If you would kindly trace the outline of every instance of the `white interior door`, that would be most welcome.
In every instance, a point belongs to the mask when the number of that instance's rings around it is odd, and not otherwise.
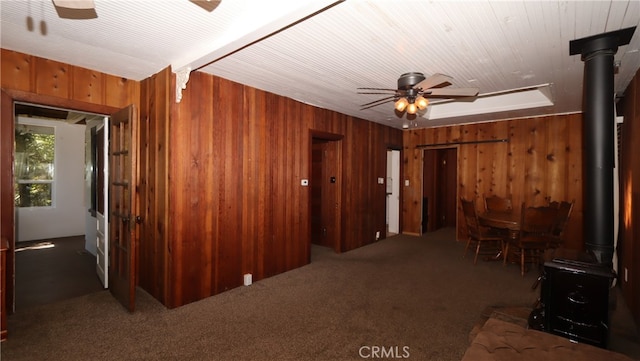
[[[104,116],[104,122],[102,126],[103,132],[103,145],[102,150],[103,160],[102,164],[98,164],[99,167],[102,167],[105,181],[102,182],[103,190],[103,197],[102,201],[104,205],[104,212],[96,212],[97,224],[97,235],[96,240],[97,244],[96,261],[96,270],[99,277],[103,284],[104,288],[108,288],[109,283],[108,276],[109,272],[108,268],[109,262],[109,229],[108,225],[109,219],[109,202],[108,204],[109,196],[108,178],[109,174],[108,150],[109,138],[109,118]]]

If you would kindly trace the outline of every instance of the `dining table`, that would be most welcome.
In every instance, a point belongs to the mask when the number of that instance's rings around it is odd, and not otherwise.
[[[505,239],[505,242],[509,242],[509,240],[514,240],[518,238],[520,233],[520,224],[521,220],[520,213],[513,211],[487,211],[478,214],[478,220],[481,225],[492,228],[497,230],[506,232],[508,239]],[[493,260],[499,260],[505,258],[504,244],[499,253],[492,257]]]
[[[520,213],[513,211],[487,211],[482,213],[478,214],[478,218],[480,223],[485,226],[493,228],[498,229],[509,231],[511,238],[516,238],[520,230]]]

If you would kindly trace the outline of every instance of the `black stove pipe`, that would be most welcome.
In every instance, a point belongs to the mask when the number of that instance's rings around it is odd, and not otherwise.
[[[583,206],[585,247],[595,255],[599,263],[611,267],[614,253],[614,226],[613,179],[615,146],[614,137],[615,120],[614,115],[614,56],[620,45],[628,44],[635,29],[635,27],[570,41],[570,55],[581,53],[585,65],[584,71],[583,100],[583,173],[584,183]]]

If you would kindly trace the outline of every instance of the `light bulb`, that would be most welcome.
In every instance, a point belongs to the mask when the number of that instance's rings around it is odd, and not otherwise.
[[[395,109],[400,112],[404,111],[408,104],[409,104],[406,98],[400,98],[395,104]]]
[[[428,100],[422,96],[420,96],[416,98],[415,103],[420,110],[424,110],[428,105]]]
[[[417,111],[417,107],[415,103],[412,103],[407,106],[407,113],[410,114],[415,114]]]

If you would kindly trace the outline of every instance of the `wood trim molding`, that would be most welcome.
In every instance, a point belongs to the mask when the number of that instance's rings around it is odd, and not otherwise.
[[[2,90],[10,96],[15,101],[35,104],[40,105],[70,109],[104,115],[109,115],[117,111],[119,108],[106,105],[95,104],[77,100],[62,98],[46,95],[37,94],[25,91],[3,88]]]

